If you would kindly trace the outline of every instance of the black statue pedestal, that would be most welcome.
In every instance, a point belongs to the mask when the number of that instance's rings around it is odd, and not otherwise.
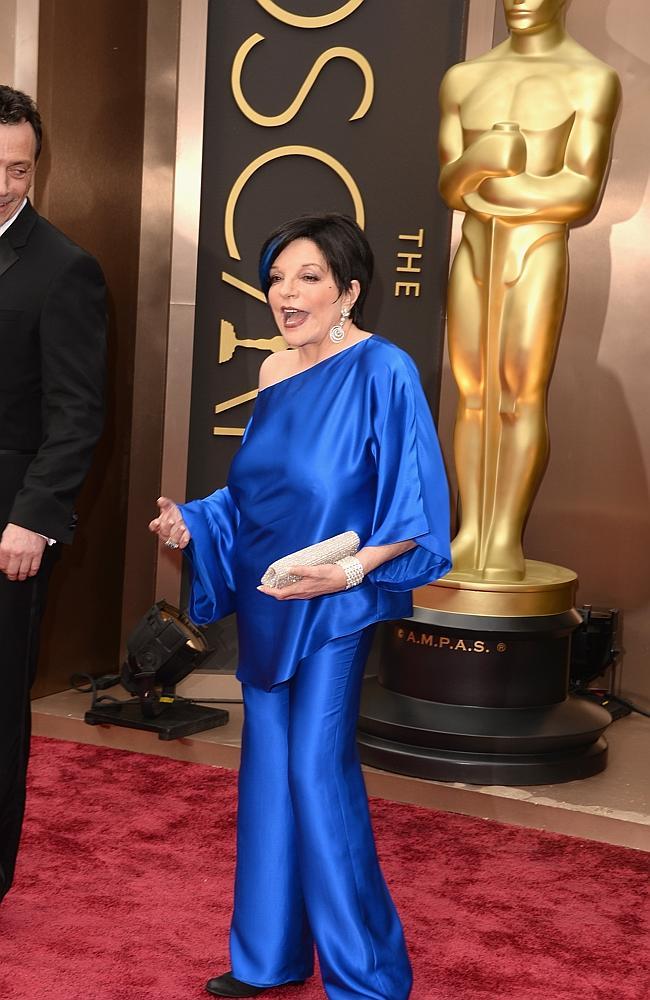
[[[608,746],[602,734],[612,719],[607,711],[594,703],[568,696],[571,633],[582,620],[574,607],[577,578],[570,570],[531,561],[521,585],[479,584],[451,574],[436,584],[416,591],[413,618],[383,625],[378,635],[379,674],[364,681],[358,737],[362,762],[379,768],[428,779],[486,785],[529,785],[561,782],[588,777],[606,768]]]

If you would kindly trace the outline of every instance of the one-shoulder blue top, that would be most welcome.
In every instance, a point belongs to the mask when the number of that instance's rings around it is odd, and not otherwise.
[[[437,579],[450,570],[448,489],[435,428],[415,364],[403,350],[375,334],[297,374],[261,390],[239,450],[232,463],[226,487],[208,497],[179,507],[193,539],[185,551],[193,568],[189,614],[197,624],[205,624],[237,611],[239,646],[238,679],[266,690],[291,678],[301,660],[332,639],[347,635],[375,622],[406,617],[413,613],[411,589]],[[350,529],[356,531],[364,548],[415,539],[416,547],[370,572],[359,587],[307,600],[279,601],[256,590],[269,563],[294,551]]]

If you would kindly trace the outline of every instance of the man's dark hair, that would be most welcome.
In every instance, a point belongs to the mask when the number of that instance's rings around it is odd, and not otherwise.
[[[0,124],[20,124],[27,121],[31,126],[34,132],[36,141],[35,154],[35,161],[39,157],[42,144],[42,124],[40,114],[34,101],[27,95],[6,85],[0,85]]]
[[[328,265],[340,294],[348,290],[355,279],[360,283],[360,292],[351,312],[352,321],[359,324],[362,318],[362,311],[374,270],[374,260],[371,248],[363,232],[356,222],[348,216],[336,212],[302,216],[283,224],[267,238],[260,252],[259,273],[262,289],[267,295],[270,285],[269,273],[274,261],[283,250],[296,239],[309,239],[318,246]]]

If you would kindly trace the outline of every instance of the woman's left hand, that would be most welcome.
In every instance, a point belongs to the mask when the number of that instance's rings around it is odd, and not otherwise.
[[[306,566],[290,567],[289,572],[293,575],[302,577],[298,582],[282,589],[274,589],[260,585],[257,589],[261,592],[278,600],[301,599],[305,600],[346,590],[346,575],[342,568],[335,564],[324,564],[317,566]]]

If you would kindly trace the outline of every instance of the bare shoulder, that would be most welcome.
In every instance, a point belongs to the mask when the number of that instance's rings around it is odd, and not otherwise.
[[[294,352],[289,350],[282,350],[269,355],[262,363],[259,374],[259,390],[263,389],[283,379],[288,377],[295,372],[295,361]]]

